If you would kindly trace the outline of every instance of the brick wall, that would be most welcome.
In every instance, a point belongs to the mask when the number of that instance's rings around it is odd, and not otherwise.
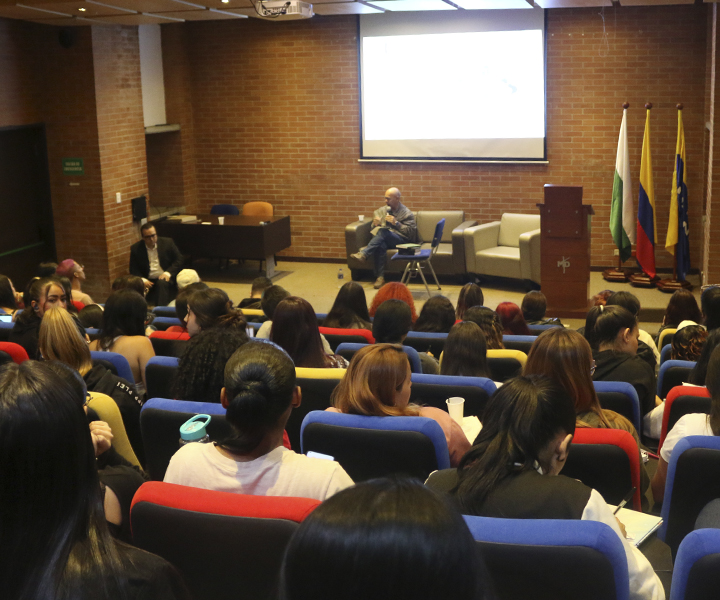
[[[708,13],[708,31],[706,93],[707,104],[706,117],[710,129],[706,133],[708,155],[707,159],[706,210],[706,217],[702,268],[704,273],[704,284],[720,283],[720,264],[717,258],[720,254],[720,175],[720,142],[719,133],[714,126],[716,122],[714,117],[716,104],[720,99],[720,81],[717,70],[720,63],[718,53],[720,49],[717,44],[718,24],[718,16],[717,5],[713,4]],[[714,206],[714,200],[718,200],[719,206]]]

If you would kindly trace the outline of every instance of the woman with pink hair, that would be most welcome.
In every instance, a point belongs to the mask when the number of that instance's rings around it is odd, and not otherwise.
[[[500,317],[503,327],[503,335],[530,335],[531,334],[522,312],[519,306],[511,302],[502,302],[497,306],[496,311]]]
[[[398,282],[391,282],[382,286],[376,294],[372,302],[369,312],[370,316],[374,317],[377,310],[380,305],[387,300],[392,299],[397,299],[407,304],[411,308],[412,322],[414,324],[418,317],[412,295],[407,286]]]

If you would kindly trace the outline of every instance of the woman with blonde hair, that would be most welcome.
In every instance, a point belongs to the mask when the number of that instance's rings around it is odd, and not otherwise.
[[[349,414],[372,416],[419,416],[431,418],[441,426],[447,442],[452,466],[457,466],[464,453],[470,448],[470,443],[461,428],[445,411],[432,407],[423,407],[409,402],[411,390],[411,371],[409,361],[401,346],[393,344],[377,344],[366,346],[357,352],[352,359],[345,375],[332,394],[333,407],[326,410]]]

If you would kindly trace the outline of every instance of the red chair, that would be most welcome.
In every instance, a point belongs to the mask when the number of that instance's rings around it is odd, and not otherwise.
[[[7,353],[12,359],[15,363],[20,364],[25,361],[29,360],[29,356],[24,348],[18,344],[9,342],[0,342],[0,351]]]
[[[322,335],[325,336],[333,351],[336,351],[337,347],[342,343],[361,343],[374,344],[375,340],[371,331],[364,329],[351,329],[331,328],[319,326],[319,330]]]
[[[292,535],[299,525],[321,502],[304,498],[253,496],[199,489],[160,482],[149,482],[142,485],[135,495],[131,509],[131,524],[134,543],[141,548],[161,556],[174,565],[182,574],[195,600],[265,599],[274,597],[285,549]]]
[[[190,340],[190,335],[187,331],[183,332],[169,331],[153,331],[148,338],[153,339],[180,340]]]
[[[703,413],[709,413],[710,407],[710,393],[706,387],[688,386],[674,386],[669,392],[665,400],[661,430],[658,448],[658,454],[662,446],[667,435],[679,418],[685,414],[705,412]]]

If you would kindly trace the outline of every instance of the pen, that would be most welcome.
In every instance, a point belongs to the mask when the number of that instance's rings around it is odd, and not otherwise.
[[[631,490],[629,492],[618,505],[613,514],[617,514],[621,508],[623,508],[632,498],[636,490],[636,486],[633,486]]]

